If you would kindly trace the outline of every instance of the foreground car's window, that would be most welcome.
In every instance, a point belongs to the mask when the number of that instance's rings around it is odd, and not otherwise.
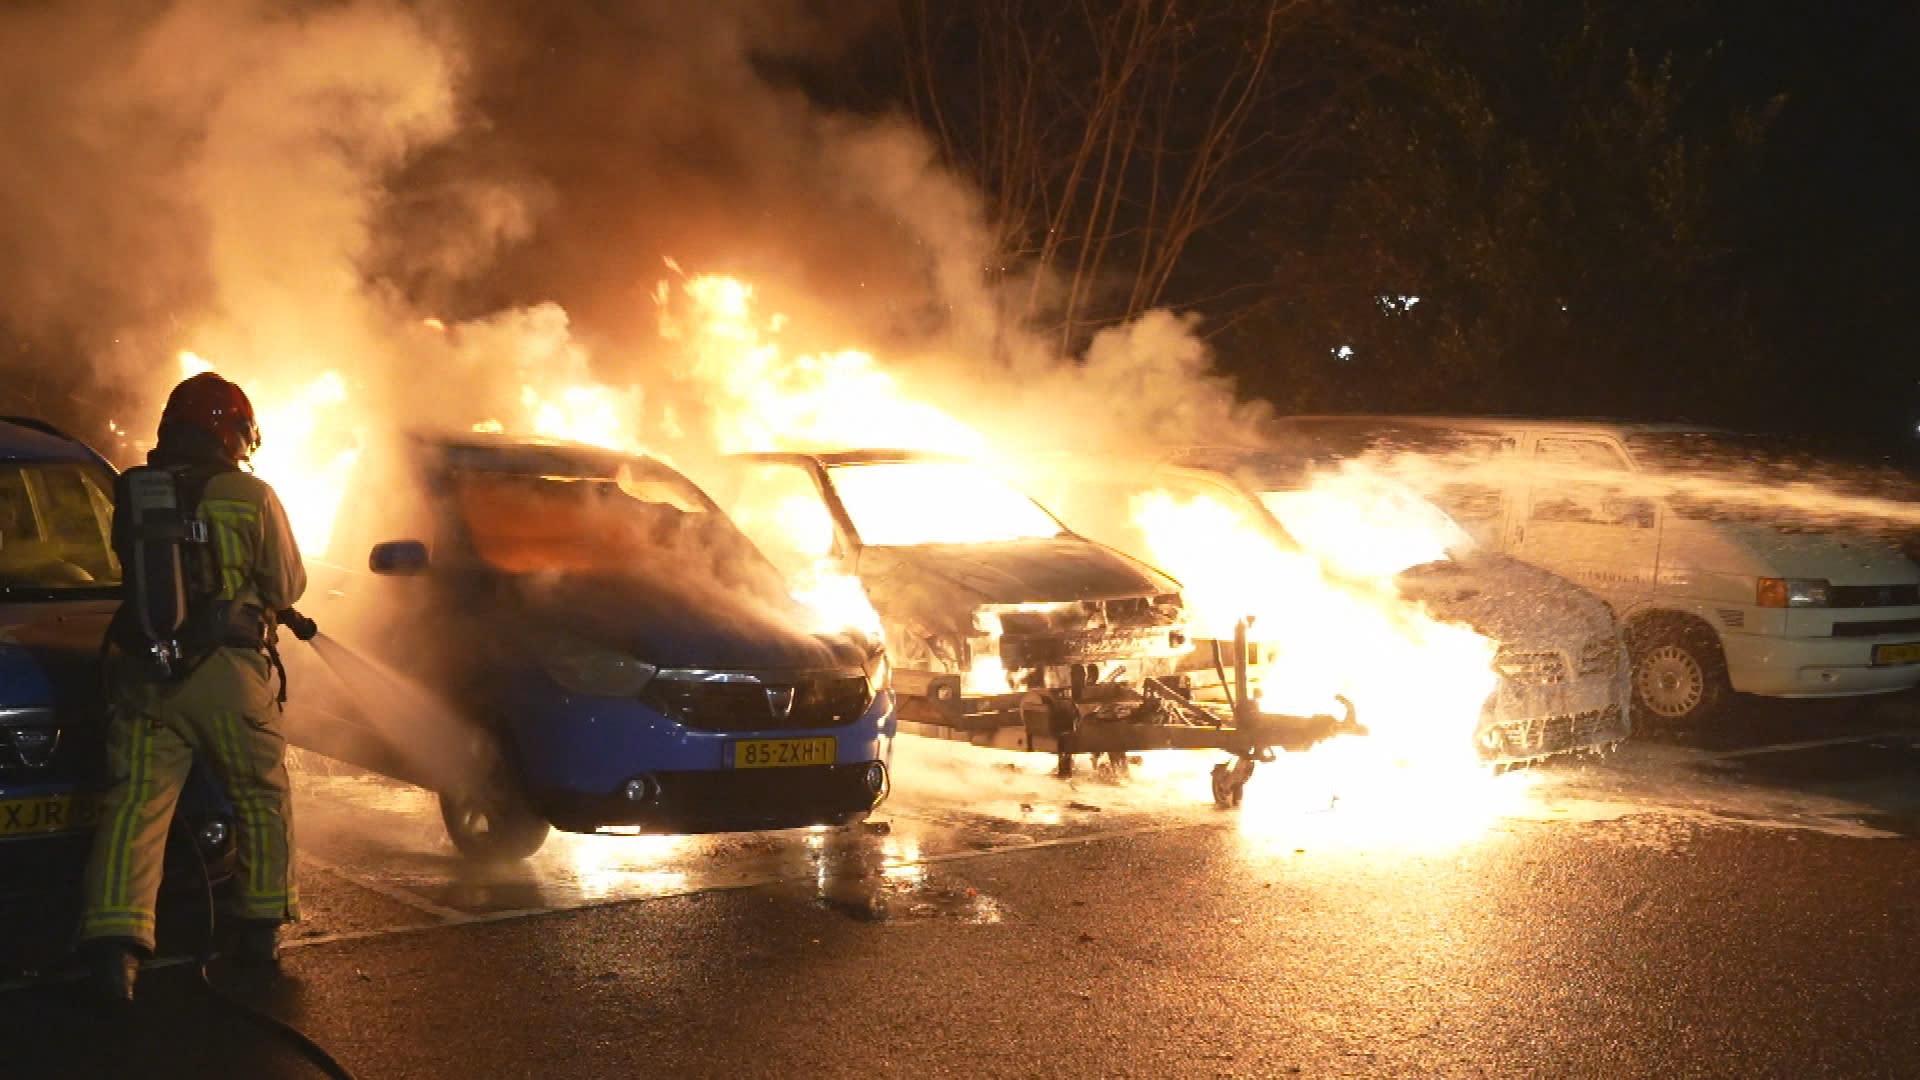
[[[984,468],[963,462],[889,462],[835,466],[828,475],[862,544],[900,546],[943,543],[964,544],[1056,537],[1064,531],[1056,520],[1025,495]]]
[[[112,503],[110,476],[99,467],[64,463],[0,463],[0,591],[12,593],[78,590],[117,586],[121,570],[110,544]]]
[[[479,470],[456,470],[452,475],[455,500],[477,555],[490,566],[509,573],[564,572],[627,574],[696,567],[708,571],[736,569],[749,577],[765,568],[758,555],[690,482],[661,468],[623,469],[617,478],[545,475]]]

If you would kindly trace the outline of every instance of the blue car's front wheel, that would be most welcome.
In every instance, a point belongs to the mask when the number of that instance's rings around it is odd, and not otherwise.
[[[530,858],[544,843],[550,830],[549,823],[532,809],[513,770],[495,756],[496,766],[483,781],[456,791],[442,791],[437,794],[443,821],[453,845],[466,857],[484,861],[509,861]]]

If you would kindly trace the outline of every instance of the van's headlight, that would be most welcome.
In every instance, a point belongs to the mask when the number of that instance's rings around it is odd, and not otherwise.
[[[1757,584],[1757,606],[1772,608],[1826,607],[1829,603],[1829,581],[1817,579],[1788,579],[1760,577]]]
[[[562,688],[568,692],[594,696],[623,697],[637,695],[652,679],[659,669],[628,654],[574,638],[553,638],[541,643],[538,650],[540,663],[548,675]]]

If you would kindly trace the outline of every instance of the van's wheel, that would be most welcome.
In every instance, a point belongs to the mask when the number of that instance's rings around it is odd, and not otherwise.
[[[1732,694],[1722,650],[1710,630],[1696,625],[1667,623],[1642,627],[1631,634],[1633,703],[1638,715],[1668,725],[1692,724],[1713,718],[1726,704]]]
[[[528,858],[542,847],[550,830],[549,823],[531,808],[511,767],[500,761],[483,781],[456,791],[442,791],[437,794],[443,822],[451,841],[464,856],[481,861],[513,861]]]

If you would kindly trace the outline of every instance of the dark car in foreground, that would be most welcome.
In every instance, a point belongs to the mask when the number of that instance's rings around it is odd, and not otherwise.
[[[297,744],[437,791],[449,834],[462,852],[481,857],[525,857],[541,846],[550,825],[568,831],[716,832],[846,824],[861,820],[886,796],[894,714],[880,643],[825,627],[701,489],[659,460],[578,444],[465,435],[412,437],[391,452],[366,459],[354,488],[365,496],[346,510],[327,559],[309,560],[315,583],[311,614],[350,649],[320,639],[336,674],[311,679],[311,708],[296,709],[291,738]]]
[[[12,932],[57,930],[73,920],[94,816],[94,792],[103,778],[106,710],[98,660],[105,628],[120,596],[120,568],[111,548],[113,469],[89,447],[36,420],[0,417],[0,924]],[[181,799],[169,864],[168,888],[201,888],[195,853],[181,837],[190,837],[215,878],[225,875],[231,859],[231,810],[208,775],[197,767]]]

